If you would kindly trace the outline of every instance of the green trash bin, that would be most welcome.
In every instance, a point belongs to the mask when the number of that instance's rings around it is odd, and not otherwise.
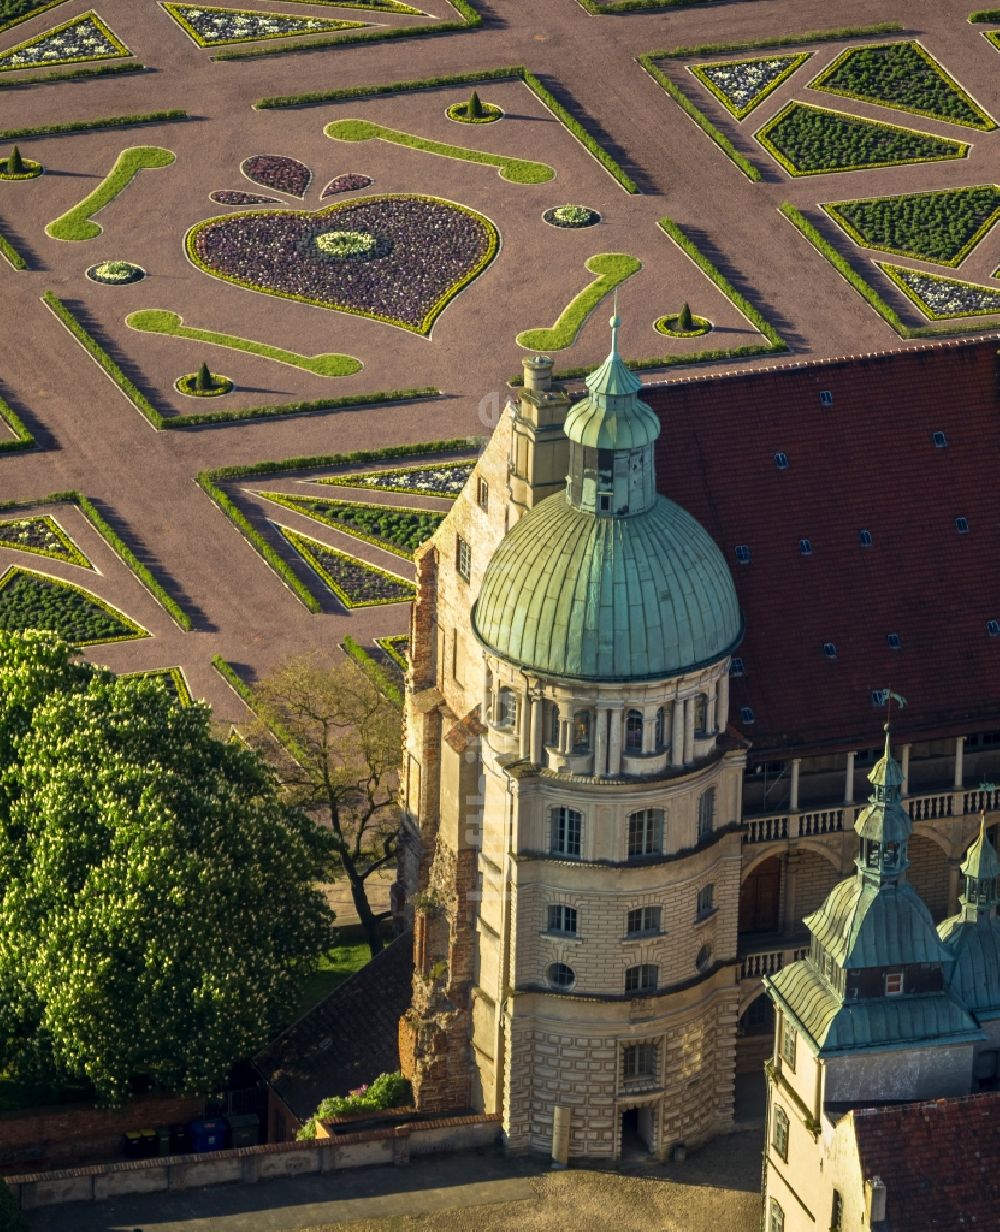
[[[229,1125],[231,1133],[231,1144],[232,1148],[258,1145],[260,1136],[258,1115],[253,1113],[245,1113],[243,1114],[232,1114],[224,1118]]]

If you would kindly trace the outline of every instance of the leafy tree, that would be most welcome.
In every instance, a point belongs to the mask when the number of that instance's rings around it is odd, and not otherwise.
[[[274,775],[250,747],[213,738],[207,706],[179,707],[160,681],[122,677],[72,659],[69,646],[34,630],[26,634],[0,633],[0,1069],[86,1078],[104,1103],[121,1102],[136,1074],[172,1091],[207,1092],[240,1057],[263,1044],[295,989],[299,969],[332,943],[332,916],[312,882],[321,869],[326,844],[314,823],[282,801]]]
[[[260,719],[282,738],[292,758],[277,770],[293,802],[329,827],[334,855],[334,872],[342,870],[350,885],[352,898],[373,957],[383,947],[378,926],[383,917],[374,913],[368,901],[365,882],[375,871],[393,861],[398,851],[399,819],[394,787],[401,756],[400,713],[353,664],[343,661],[329,668],[308,654],[289,660],[255,690],[255,702]]]

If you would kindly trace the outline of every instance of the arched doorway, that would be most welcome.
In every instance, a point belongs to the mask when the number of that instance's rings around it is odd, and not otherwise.
[[[762,992],[746,1007],[738,1022],[737,1034],[736,1073],[759,1073],[765,1061],[769,1059],[773,1050],[774,1016],[773,1004],[767,995]]]
[[[763,861],[750,872],[741,885],[739,909],[739,933],[777,933],[780,929],[780,922],[782,856],[775,855]]]

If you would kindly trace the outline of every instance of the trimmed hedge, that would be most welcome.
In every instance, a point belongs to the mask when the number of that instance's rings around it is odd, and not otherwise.
[[[28,269],[28,263],[25,257],[0,233],[0,255],[2,255],[14,270],[21,271]]]
[[[469,0],[448,0],[461,20],[440,22],[434,25],[395,27],[373,33],[358,32],[317,38],[307,43],[296,43],[221,52],[211,57],[212,61],[225,61],[309,51],[345,45],[399,38],[428,37],[475,29],[483,24],[483,17]]]
[[[637,193],[639,188],[618,163],[557,100],[535,75],[521,64],[458,74],[295,95],[263,97],[253,104],[255,109],[273,109],[295,107],[445,87],[509,80],[521,80],[568,132],[577,139],[611,176],[629,193]]]
[[[403,707],[403,694],[396,685],[387,675],[379,663],[348,634],[341,644],[345,652],[369,678],[376,688],[387,700],[400,709]]]
[[[128,61],[101,65],[94,68],[80,68],[64,72],[51,72],[11,79],[0,80],[0,89],[14,89],[36,84],[56,83],[62,81],[79,81],[94,77],[115,74],[148,71],[143,63]]]
[[[873,287],[869,285],[805,217],[801,212],[788,201],[779,206],[779,211],[830,264],[845,281],[864,298],[874,311],[904,339],[945,337],[995,331],[995,323],[977,327],[962,325],[942,328],[933,326],[907,327],[896,312]]]
[[[441,396],[441,391],[435,387],[415,387],[407,389],[371,392],[340,397],[273,405],[266,405],[233,410],[182,415],[165,419],[160,426],[165,430],[182,430],[195,427],[210,426],[285,415],[306,414],[316,411],[348,409],[377,404],[381,405],[411,401]]]
[[[750,181],[759,182],[762,178],[762,172],[736,149],[734,145],[708,118],[692,100],[655,64],[653,55],[647,54],[636,57],[637,62],[647,73],[684,111],[738,168]]]
[[[187,632],[193,627],[191,619],[168,593],[163,586],[116,533],[89,499],[77,489],[55,493],[33,500],[7,501],[0,503],[0,511],[5,512],[56,504],[75,504],[101,537],[126,565],[144,587],[168,613],[177,625]]]
[[[13,438],[9,438],[0,440],[0,452],[17,452],[36,447],[36,443],[34,438],[18,415],[2,396],[0,396],[0,417],[13,433]]]
[[[228,494],[219,486],[221,482],[291,471],[344,466],[392,458],[426,454],[463,453],[467,455],[470,448],[479,448],[482,442],[474,438],[455,438],[447,440],[358,451],[352,453],[303,457],[226,467],[199,472],[195,481],[229,519],[254,550],[258,552],[310,611],[319,612],[321,605],[286,562],[252,525]]]
[[[154,428],[162,429],[167,421],[138,388],[125,374],[117,363],[60,299],[52,291],[45,291],[41,299],[123,394]]]
[[[14,4],[15,15],[4,21],[0,14],[0,33],[13,27],[39,15],[65,2],[64,0],[23,0],[20,5]],[[12,6],[4,4],[3,8],[9,12]]]
[[[646,53],[651,59],[685,58],[738,51],[790,47],[822,42],[838,41],[884,34],[901,32],[905,29],[900,22],[886,22],[867,26],[845,27],[805,32],[797,34],[731,42],[681,46],[671,49]]]
[[[253,689],[239,675],[230,663],[220,655],[216,654],[211,658],[211,664],[243,701],[251,712],[261,721]],[[294,738],[282,724],[267,724],[268,729],[291,756],[301,762],[306,759],[306,755]]]
[[[0,131],[0,141],[15,140],[27,137],[38,137],[159,123],[190,118],[184,109],[172,109],[156,112],[96,118],[92,120],[68,122],[60,124],[33,126]]]
[[[968,17],[968,22],[973,24],[980,23],[985,23],[1000,22],[1000,9],[989,9],[985,10],[977,10],[970,13]]]

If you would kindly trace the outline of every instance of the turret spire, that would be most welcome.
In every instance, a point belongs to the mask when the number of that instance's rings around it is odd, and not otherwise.
[[[868,777],[873,789],[867,806],[858,817],[854,827],[862,839],[857,864],[862,880],[879,884],[897,881],[908,865],[907,846],[913,823],[901,802],[903,775],[899,765],[892,756],[890,724],[886,722],[884,752]]]
[[[978,836],[970,846],[961,868],[964,878],[964,889],[960,898],[962,918],[969,920],[977,920],[983,916],[995,914],[998,900],[997,879],[1000,874],[1000,864],[995,850],[986,833],[984,810],[980,816],[980,828]]]

